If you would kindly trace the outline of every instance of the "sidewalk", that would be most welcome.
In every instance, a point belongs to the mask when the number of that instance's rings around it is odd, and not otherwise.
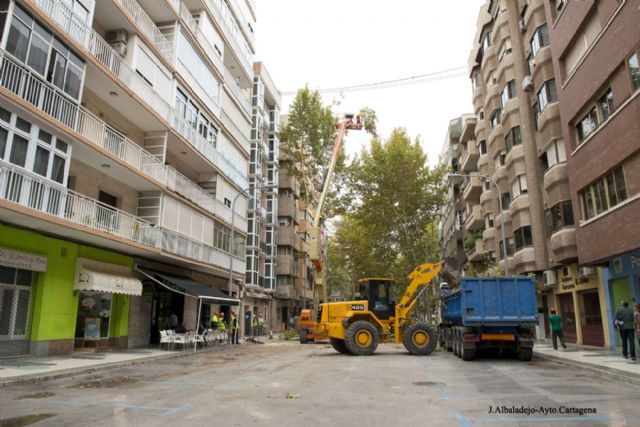
[[[551,344],[541,343],[536,342],[534,346],[534,356],[543,359],[552,360],[563,364],[588,370],[598,374],[607,376],[620,381],[629,382],[640,384],[640,362],[629,359],[625,359],[620,352],[597,348],[592,348],[576,347],[569,344],[567,350],[560,349],[554,351]]]
[[[88,373],[109,368],[126,366],[144,363],[150,361],[182,357],[214,351],[233,347],[226,345],[211,345],[203,349],[199,348],[195,352],[191,349],[180,351],[171,351],[154,348],[147,348],[91,353],[75,353],[70,355],[46,357],[28,357],[13,358],[0,360],[0,388],[5,386],[46,380]]]

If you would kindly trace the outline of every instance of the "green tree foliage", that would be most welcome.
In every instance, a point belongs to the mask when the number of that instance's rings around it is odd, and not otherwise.
[[[337,247],[338,243],[334,237],[329,237],[327,245],[327,260],[325,273],[325,277],[327,285],[327,293],[329,296],[336,295],[349,299],[352,297],[353,285],[353,279],[348,268],[349,262],[349,256],[345,254]]]
[[[404,284],[406,276],[420,263],[438,260],[440,250],[438,242],[437,223],[438,212],[444,201],[446,186],[443,168],[430,168],[427,164],[427,158],[421,147],[419,139],[412,141],[403,128],[397,128],[385,141],[374,136],[369,148],[365,148],[347,169],[347,180],[348,192],[345,203],[348,208],[337,231],[335,249],[340,253],[336,256],[348,259],[347,267],[354,278],[369,277],[394,277]]]

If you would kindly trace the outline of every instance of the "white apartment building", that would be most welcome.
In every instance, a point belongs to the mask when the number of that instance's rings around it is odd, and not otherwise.
[[[239,294],[236,284],[228,295],[229,265],[235,282],[245,282],[248,174],[251,145],[255,7],[252,0],[0,0],[0,283],[3,325],[0,329],[0,354],[36,353],[41,355],[71,352],[77,346],[142,346],[154,341],[170,313],[192,330],[198,320],[207,324],[211,310],[230,312]],[[238,239],[231,241],[231,224]]]

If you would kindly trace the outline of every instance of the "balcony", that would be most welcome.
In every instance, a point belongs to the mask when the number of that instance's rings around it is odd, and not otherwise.
[[[83,108],[72,101],[55,87],[44,81],[27,69],[18,64],[10,55],[0,50],[0,86],[34,106],[64,126],[77,133],[85,140],[116,157],[134,168],[143,172],[161,182],[165,182],[165,175],[162,162],[155,157]]]
[[[226,69],[228,68],[224,68],[224,73],[225,87],[229,88],[240,105],[245,113],[249,116],[251,113],[251,107],[250,102],[247,96],[237,82],[235,77]]]
[[[463,200],[467,201],[470,200],[475,200],[479,197],[482,192],[483,187],[481,179],[477,175],[467,179],[464,186],[463,191]]]
[[[513,274],[521,274],[532,271],[536,271],[536,266],[535,251],[533,247],[524,247],[519,250],[514,254],[512,262],[510,266],[514,271],[510,272]]]
[[[465,230],[469,232],[481,229],[485,224],[484,218],[482,216],[482,210],[480,205],[474,205],[471,210],[468,214],[465,219]]]
[[[137,27],[157,48],[166,59],[172,64],[173,58],[173,45],[160,31],[153,21],[135,0],[113,0],[115,3],[120,5],[122,9],[131,20]]]
[[[191,32],[194,38],[200,45],[210,60],[215,66],[218,73],[222,74],[223,70],[225,69],[221,55],[211,44],[205,36],[199,26],[197,21],[193,17],[187,6],[178,0],[173,0],[178,4],[173,6],[178,8],[180,16],[185,23],[187,27]]]
[[[159,240],[159,229],[142,219],[67,189],[63,186],[23,170],[11,164],[0,161],[0,199],[9,201],[96,231],[151,247],[157,247]]]
[[[472,140],[467,143],[467,149],[462,159],[461,167],[464,172],[472,172],[477,171],[477,164],[479,156],[478,148],[474,141]]]
[[[96,32],[90,27],[61,0],[32,0],[36,5],[47,15],[55,21],[62,29],[66,33],[80,44],[99,62],[105,67],[127,87],[135,93],[164,118],[168,116],[170,108],[167,102],[145,82],[119,54]]]
[[[279,216],[294,218],[296,218],[296,212],[294,200],[293,198],[281,197],[278,202],[278,210]]]
[[[252,58],[247,56],[247,51],[242,49],[238,41],[234,36],[234,34],[242,34],[242,31],[235,31],[230,26],[229,22],[225,19],[225,15],[222,10],[224,3],[219,0],[203,0],[207,5],[215,20],[221,28],[223,35],[227,40],[248,77],[253,75],[252,68]]]
[[[296,244],[297,236],[295,230],[293,226],[282,226],[278,228],[277,237],[277,246],[289,246],[294,247]]]
[[[476,239],[473,247],[470,251],[466,251],[466,254],[469,261],[474,262],[479,262],[485,260],[485,248],[484,243],[482,239]]]
[[[277,274],[281,275],[296,276],[296,264],[292,255],[277,255]]]
[[[577,251],[577,247],[575,227],[566,227],[553,233],[550,238],[550,247],[553,254],[553,261],[559,263],[564,263],[576,259],[578,255]]]

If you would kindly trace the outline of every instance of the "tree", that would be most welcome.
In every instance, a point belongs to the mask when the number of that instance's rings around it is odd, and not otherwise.
[[[373,137],[369,148],[363,150],[347,169],[348,192],[345,202],[348,208],[336,236],[337,241],[336,248],[349,258],[348,268],[356,279],[364,276],[393,277],[403,282],[406,276],[420,263],[438,260],[440,251],[438,242],[437,227],[438,212],[444,201],[446,186],[443,168],[431,168],[427,166],[427,158],[421,147],[419,138],[412,142],[403,128],[394,129],[387,140]]]

